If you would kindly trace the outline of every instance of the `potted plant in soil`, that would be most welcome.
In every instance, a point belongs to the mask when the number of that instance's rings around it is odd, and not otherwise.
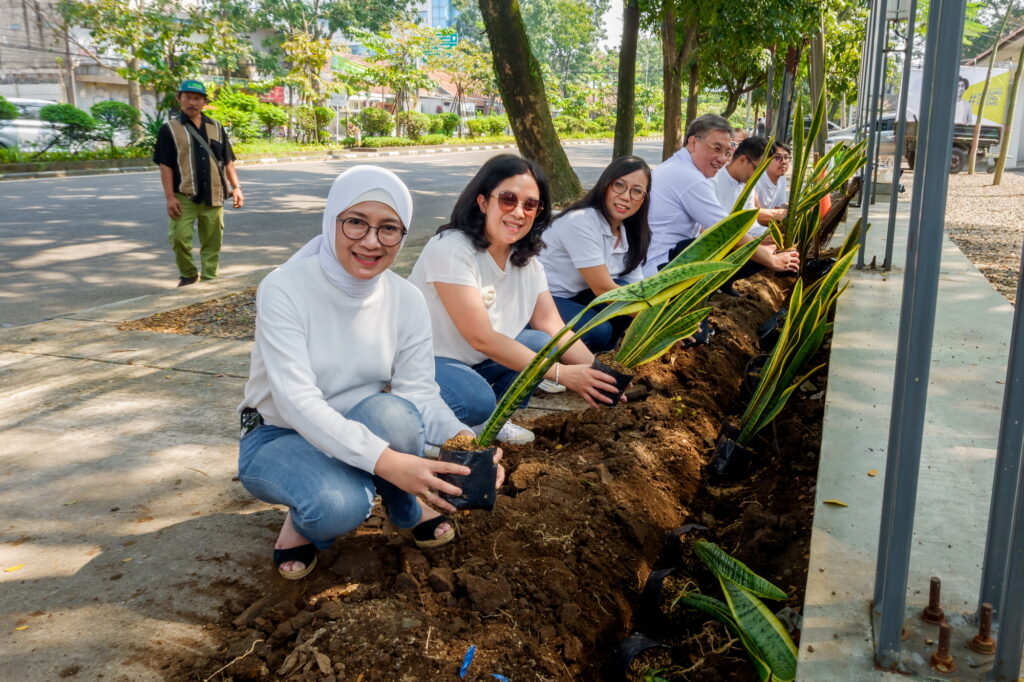
[[[705,232],[690,247],[654,276],[607,292],[599,296],[570,321],[542,348],[519,374],[499,400],[493,413],[475,438],[464,435],[449,440],[441,447],[441,460],[456,461],[472,468],[476,466],[485,467],[492,459],[494,451],[492,444],[499,430],[521,402],[524,395],[536,388],[545,373],[560,357],[563,351],[594,327],[617,316],[639,314],[673,300],[688,289],[697,286],[701,292],[708,286],[710,276],[734,272],[749,256],[753,249],[739,250],[731,256],[732,260],[722,261],[749,228],[756,216],[756,211],[743,211],[729,216]],[[587,311],[598,306],[600,311],[579,329],[575,328]],[[468,500],[450,501],[456,506],[463,509],[482,508]],[[634,344],[651,349],[636,332]],[[449,480],[466,490],[462,477]],[[560,346],[557,342],[568,335],[568,340]],[[492,493],[494,475],[490,477]],[[707,293],[693,301],[703,300]]]
[[[741,642],[755,667],[759,680],[766,681],[788,682],[795,679],[797,649],[785,627],[760,599],[785,600],[786,593],[752,571],[744,564],[728,554],[714,543],[699,540],[694,543],[694,552],[717,578],[726,602],[696,590],[683,590],[672,604],[679,604],[702,611],[723,623]]]
[[[785,320],[776,343],[760,371],[760,376],[751,398],[737,425],[724,421],[719,432],[713,457],[709,466],[711,474],[720,478],[733,479],[744,475],[754,461],[754,454],[748,447],[751,439],[780,413],[797,387],[825,365],[820,365],[801,375],[799,373],[821,345],[832,324],[828,321],[839,295],[846,289],[838,286],[850,267],[858,246],[856,242],[848,239],[844,247],[847,251],[826,276],[804,290],[803,281],[798,279],[791,294]]]

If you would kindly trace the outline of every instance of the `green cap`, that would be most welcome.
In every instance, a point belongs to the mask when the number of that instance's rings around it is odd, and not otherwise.
[[[184,80],[179,87],[178,92],[190,92],[200,94],[207,96],[207,92],[203,83],[197,80]]]

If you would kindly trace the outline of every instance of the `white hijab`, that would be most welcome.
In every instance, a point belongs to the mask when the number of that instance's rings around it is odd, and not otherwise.
[[[329,281],[347,294],[356,298],[364,298],[372,293],[378,285],[381,274],[368,280],[357,278],[348,273],[337,259],[335,239],[337,215],[352,206],[365,201],[377,201],[390,207],[396,212],[406,230],[410,227],[412,215],[412,197],[405,184],[393,172],[377,166],[357,165],[340,174],[331,185],[322,219],[322,232],[306,244],[290,258],[289,262],[317,256],[322,272]]]

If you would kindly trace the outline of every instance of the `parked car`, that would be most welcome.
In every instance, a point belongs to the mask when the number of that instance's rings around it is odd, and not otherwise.
[[[48,140],[52,128],[50,124],[39,119],[39,112],[42,107],[57,102],[46,100],[15,98],[8,98],[9,102],[15,106],[20,112],[18,117],[12,120],[0,122],[0,148],[11,148],[18,147],[23,149],[41,146]]]

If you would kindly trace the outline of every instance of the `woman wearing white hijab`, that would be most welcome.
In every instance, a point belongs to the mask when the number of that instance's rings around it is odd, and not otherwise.
[[[356,166],[339,175],[332,184],[323,216],[322,233],[260,283],[251,371],[240,410],[242,423],[238,478],[256,498],[290,507],[274,550],[274,561],[283,577],[295,580],[307,575],[316,564],[316,550],[329,548],[335,538],[352,531],[369,516],[378,493],[394,526],[411,529],[417,546],[428,548],[445,544],[455,536],[450,520],[423,503],[454,511],[437,493],[461,494],[458,488],[437,478],[440,473],[466,474],[467,467],[422,458],[425,440],[439,444],[466,428],[442,401],[434,377],[430,320],[422,295],[413,285],[387,270],[400,249],[412,217],[412,198],[402,181],[391,172],[375,166]]]

